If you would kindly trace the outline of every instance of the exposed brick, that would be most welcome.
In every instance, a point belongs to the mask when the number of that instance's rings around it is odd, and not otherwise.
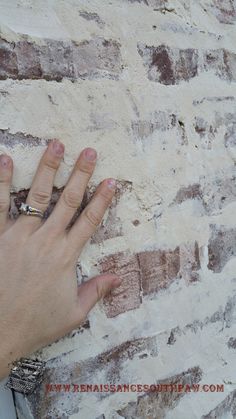
[[[180,268],[180,264],[179,247],[174,250],[163,250],[147,251],[138,253],[138,259],[140,267],[141,277],[142,283],[143,295],[152,294],[150,293],[157,292],[170,286],[170,285],[176,278]]]
[[[202,196],[202,192],[200,184],[196,183],[197,184],[188,185],[190,186],[180,188],[178,191],[174,200],[174,203],[179,204],[189,199],[194,199],[203,197]]]
[[[180,83],[182,81],[188,81],[204,71],[212,71],[219,77],[226,80],[232,81],[236,80],[235,68],[236,62],[236,54],[233,53],[224,49],[208,50],[185,49],[171,48],[165,45],[153,46],[144,45],[140,43],[138,46],[138,51],[143,59],[144,64],[147,69],[147,74],[149,79],[165,85],[172,85]]]
[[[157,81],[165,85],[173,85],[183,80],[189,80],[197,75],[197,65],[198,53],[196,50],[190,49],[183,50],[177,49],[172,49],[165,45],[161,45],[157,47],[149,46],[142,46],[139,43],[138,48],[139,54],[143,57],[144,63],[148,70],[148,77],[150,80]]]
[[[236,349],[236,338],[232,337],[229,338],[231,339],[229,339],[227,344],[230,349]]]
[[[176,122],[177,118],[176,115],[167,112],[159,111],[153,113],[148,120],[142,120],[132,121],[132,129],[133,133],[136,138],[140,138],[142,139],[147,137],[151,134],[156,130],[165,131],[170,129],[176,126]]]
[[[9,78],[18,79],[40,79],[61,81],[64,77],[73,80],[80,78],[93,78],[100,77],[117,78],[121,71],[121,63],[120,46],[117,41],[107,40],[101,37],[97,37],[90,40],[77,43],[73,41],[64,41],[45,39],[43,44],[40,45],[26,39],[15,43],[6,41],[2,39],[0,41],[0,79],[5,79]]]
[[[48,145],[51,140],[47,139],[43,139],[29,135],[19,132],[15,133],[11,133],[7,130],[0,129],[0,145],[2,144],[3,145],[9,147],[7,148],[12,148],[19,144],[20,144],[24,145],[28,147],[40,145]]]
[[[166,11],[170,11],[168,12],[174,11],[173,6],[171,5],[169,5],[169,0],[125,0],[128,1],[130,3],[141,3],[146,5],[152,7],[154,11],[164,12]]]
[[[142,302],[141,295],[146,296],[156,293],[168,288],[177,278],[183,278],[188,283],[199,280],[199,276],[198,272],[200,268],[199,250],[197,242],[182,244],[173,250],[158,250],[144,251],[132,255],[121,252],[107,256],[97,262],[101,273],[117,273],[122,279],[122,284],[118,289],[113,291],[106,297],[103,300],[104,307],[107,317],[113,317],[129,310],[138,308]]]
[[[232,24],[235,22],[236,18],[236,5],[235,0],[213,0],[211,11],[216,17],[219,21],[221,23],[228,24]]]
[[[193,103],[194,106],[197,106],[203,103],[208,102],[218,103],[219,102],[233,102],[235,101],[235,97],[233,96],[213,96],[211,97],[204,97],[200,100],[194,100]]]
[[[236,390],[234,390],[219,404],[207,414],[202,416],[202,419],[211,419],[231,417],[234,418],[236,414]]]
[[[191,282],[195,282],[199,280],[199,275],[198,271],[201,269],[200,262],[199,247],[197,242],[196,242],[192,244],[191,243],[185,244],[180,245],[180,267],[179,276],[184,278],[186,282],[191,283]]]
[[[236,172],[234,167],[230,176],[229,173],[224,173],[223,177],[215,176],[215,179],[212,180],[212,182],[208,182],[202,187],[203,195],[203,204],[206,211],[209,214],[222,209],[231,203],[236,201]]]
[[[162,391],[158,392],[147,392],[146,394],[138,396],[136,401],[129,402],[126,406],[116,412],[123,418],[128,419],[150,419],[154,418],[163,419],[168,411],[174,408],[185,395],[186,397],[186,392],[180,392],[170,391],[168,392]],[[155,384],[160,386],[159,388],[161,389],[161,385],[169,384],[169,383],[173,384],[191,385],[199,383],[203,375],[202,370],[198,367],[194,367],[185,371],[180,374],[174,376],[168,377],[164,380],[157,381]]]
[[[177,193],[174,199],[173,204],[181,204],[187,200],[196,199],[200,200],[206,213],[210,214],[225,207],[236,200],[236,175],[233,167],[233,172],[230,177],[228,173],[223,176],[225,177],[220,177],[216,175],[214,179],[210,182],[206,182],[205,178],[201,179],[202,184],[198,183],[190,185],[180,188]]]
[[[189,331],[195,334],[202,331],[206,327],[213,324],[217,323],[219,328],[224,324],[225,328],[230,328],[234,323],[236,312],[236,294],[234,294],[228,298],[226,302],[225,307],[220,306],[215,312],[209,316],[205,317],[202,321],[197,319],[192,322],[187,324],[182,328],[178,326],[172,329],[171,330],[167,342],[168,345],[174,345],[178,338],[184,335],[185,337]],[[229,347],[230,342],[234,343],[233,339],[227,343]]]
[[[156,131],[164,132],[175,128],[177,131],[177,135],[179,136],[181,145],[188,143],[187,136],[185,128],[185,125],[179,116],[169,111],[156,111],[150,114],[148,119],[144,120],[140,119],[131,122],[131,128],[133,136],[136,141],[139,140],[144,141],[151,135]]]
[[[234,147],[236,144],[236,116],[235,112],[221,112],[215,111],[214,118],[210,121],[204,118],[199,116],[195,117],[194,126],[196,133],[200,135],[201,144],[203,148],[211,149],[216,136],[220,130],[218,129],[224,130],[224,141],[225,147]],[[227,98],[222,98],[222,100],[227,101],[231,101],[236,100],[229,97]],[[213,101],[217,101],[216,97]],[[217,99],[220,101],[220,98]]]
[[[211,235],[208,246],[209,261],[208,266],[209,269],[216,273],[221,272],[228,261],[232,258],[236,256],[236,229],[228,229],[224,226],[211,225]]]
[[[94,12],[80,11],[80,16],[86,20],[91,21],[95,21],[100,27],[104,27],[105,23],[100,17],[97,13]]]
[[[145,355],[149,358],[156,358],[158,355],[158,341],[157,336],[150,336],[152,337],[134,339],[123,343],[114,347],[113,348],[94,357],[91,357],[83,361],[73,362],[68,365],[59,364],[57,359],[50,361],[46,364],[46,368],[42,383],[33,394],[28,396],[27,400],[32,410],[34,419],[50,418],[54,419],[56,413],[71,415],[79,412],[80,408],[80,403],[83,399],[84,393],[49,392],[45,399],[45,384],[55,383],[92,384],[100,384],[98,377],[100,377],[101,371],[103,371],[103,383],[117,384],[121,380],[121,376],[126,363],[133,360],[137,363],[142,362],[140,355]],[[103,397],[112,397],[112,393],[107,393],[96,393],[99,402]]]
[[[140,290],[140,269],[136,255],[131,255],[120,252],[116,254],[110,255],[105,257],[98,262],[102,273],[117,273],[122,279],[122,283],[120,287],[113,291],[107,296],[103,300],[104,307],[107,317],[113,317],[128,310],[134,309],[139,307],[141,303]]]

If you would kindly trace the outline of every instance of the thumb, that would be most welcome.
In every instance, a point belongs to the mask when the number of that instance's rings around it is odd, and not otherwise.
[[[98,301],[108,294],[111,290],[120,286],[122,281],[117,275],[113,274],[104,274],[92,278],[78,287],[78,297],[79,311],[84,318]]]

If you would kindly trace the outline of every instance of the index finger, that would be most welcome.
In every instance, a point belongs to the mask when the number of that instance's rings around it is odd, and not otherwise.
[[[71,228],[68,233],[68,239],[72,248],[78,250],[78,255],[85,244],[96,230],[98,226],[101,222],[106,210],[110,204],[115,193],[116,187],[116,180],[111,178],[104,180],[98,187],[93,197],[89,203],[86,207],[82,212],[77,220]]]

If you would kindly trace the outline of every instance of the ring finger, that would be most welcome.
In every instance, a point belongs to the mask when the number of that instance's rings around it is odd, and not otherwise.
[[[44,153],[41,159],[34,177],[26,202],[29,205],[44,212],[47,208],[50,202],[54,179],[64,153],[64,145],[57,140],[52,140]],[[23,214],[18,217],[17,223],[22,225],[26,225],[31,232],[41,224],[41,218],[34,216],[26,216]]]
[[[13,163],[10,157],[6,155],[1,155],[0,158],[0,232],[1,232],[5,229],[7,220],[8,218],[8,213],[10,202],[10,186],[11,186]]]

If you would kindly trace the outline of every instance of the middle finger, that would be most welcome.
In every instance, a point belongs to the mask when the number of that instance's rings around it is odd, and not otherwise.
[[[65,230],[75,213],[81,203],[89,180],[93,173],[95,167],[97,155],[96,150],[89,148],[85,148],[81,153],[78,159],[67,183],[52,213],[48,219],[45,223],[45,227],[48,229],[52,228],[54,232],[59,233]]]

